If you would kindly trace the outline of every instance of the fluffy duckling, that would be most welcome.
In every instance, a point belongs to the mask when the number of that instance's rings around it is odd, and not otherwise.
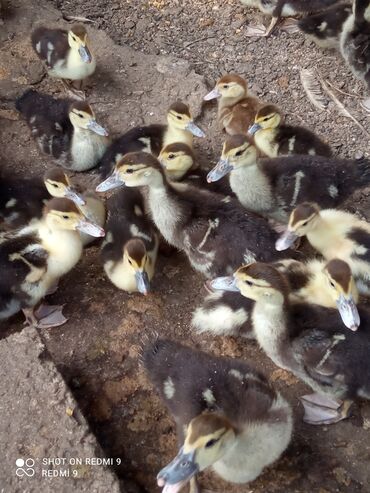
[[[61,168],[52,168],[45,173],[44,178],[44,183],[47,190],[52,197],[64,197],[73,201],[77,206],[85,217],[92,222],[103,228],[106,220],[106,210],[104,202],[97,197],[93,192],[88,192],[80,193],[73,187],[69,178]],[[83,245],[86,246],[95,240],[95,237],[82,232],[80,233]]]
[[[316,304],[328,308],[338,309],[342,321],[346,327],[356,331],[360,324],[361,314],[366,307],[356,305],[359,298],[357,287],[348,264],[342,260],[334,259],[328,262],[314,259],[305,263],[289,259],[271,264],[287,277],[291,289],[289,299],[291,303],[303,303]],[[234,287],[234,281],[232,277],[221,277],[208,282],[208,289],[214,292],[207,296],[201,306],[196,309],[193,314],[192,323],[198,332],[210,332],[214,335],[230,335],[254,338],[251,315],[254,305],[253,301],[240,295]]]
[[[26,320],[30,325],[41,328],[57,326],[66,322],[59,305],[50,307],[45,305],[34,310],[51,288],[55,286],[60,278],[67,273],[76,265],[82,254],[82,242],[78,231],[82,231],[94,236],[104,236],[104,230],[86,219],[73,202],[64,198],[55,198],[46,203],[43,218],[31,225],[11,233],[4,233],[0,239],[0,262],[2,274],[0,284],[0,319],[6,319],[21,310],[25,313]]]
[[[166,146],[159,154],[158,159],[165,171],[167,179],[171,181],[180,181],[199,187],[208,187],[211,191],[225,195],[234,195],[228,183],[223,180],[209,184],[207,180],[207,171],[199,168],[195,158],[193,150],[186,144],[182,143],[174,143]]]
[[[352,13],[344,24],[340,42],[340,49],[343,57],[353,73],[356,77],[364,81],[370,95],[370,7],[369,0],[354,0]],[[364,109],[370,112],[370,97],[363,102]]]
[[[241,0],[241,3],[249,7],[258,8],[262,13],[273,16],[269,27],[265,31],[261,32],[259,28],[248,27],[248,35],[259,36],[268,36],[273,32],[281,17],[288,17],[323,10],[338,2],[338,0],[309,0],[311,1],[303,0]]]
[[[328,424],[336,422],[347,417],[351,402],[357,397],[370,399],[370,317],[362,321],[360,330],[355,333],[344,328],[338,321],[337,314],[313,305],[291,305],[289,301],[290,288],[286,277],[271,265],[255,263],[240,268],[235,274],[235,285],[243,296],[255,301],[252,317],[254,330],[259,345],[276,365],[291,372],[312,388],[315,393],[302,398],[305,409],[305,421],[314,424]]]
[[[222,77],[218,80],[214,89],[204,97],[204,100],[210,100],[218,98],[218,120],[221,127],[228,135],[242,134],[246,134],[250,126],[254,120],[258,110],[262,104],[256,97],[248,95],[247,82],[241,76],[234,74],[230,74]]]
[[[275,462],[282,454],[290,442],[292,431],[292,412],[288,403],[266,378],[242,360],[218,357],[184,346],[176,342],[158,339],[146,348],[142,356],[142,361],[149,378],[176,421],[180,449],[174,460],[161,470],[157,477],[158,486],[164,487],[163,493],[178,493],[189,480],[191,493],[201,492],[197,486],[196,475],[200,472],[211,467],[218,476],[231,483],[245,483],[253,481],[260,475],[265,467]]]
[[[32,135],[38,144],[42,152],[51,156],[59,165],[77,172],[89,170],[97,165],[109,145],[108,132],[96,122],[95,115],[89,103],[68,99],[56,99],[51,96],[32,90],[27,90],[16,102],[16,108],[22,114],[31,130]]]
[[[101,257],[107,276],[115,286],[130,293],[137,291],[145,295],[150,291],[150,282],[154,274],[158,248],[158,236],[150,222],[145,216],[142,198],[140,192],[136,190],[124,189],[112,196],[107,202],[108,216],[106,227],[106,237],[101,250]]]
[[[360,160],[348,160],[308,155],[258,159],[258,154],[256,148],[247,136],[232,136],[225,141],[221,157],[216,167],[211,170],[206,179],[210,182],[219,180],[230,172],[230,186],[243,206],[250,210],[284,223],[288,222],[289,214],[297,204],[303,201],[310,200],[318,202],[324,207],[334,207],[344,202],[355,190],[370,185],[370,161],[366,159]]]
[[[62,79],[68,79],[72,81],[80,81],[80,87],[82,87],[82,81],[94,73],[96,66],[96,60],[90,49],[87,32],[83,25],[74,25],[69,30],[59,29],[51,29],[44,27],[39,27],[34,30],[31,37],[32,45],[37,55],[46,67],[49,76]]]
[[[305,35],[316,43],[320,48],[339,49],[342,30],[344,24],[352,12],[352,7],[351,3],[339,3],[321,12],[311,15],[306,16],[298,21],[298,27]]]
[[[360,293],[370,295],[370,224],[349,213],[333,209],[320,210],[318,204],[305,202],[301,204],[292,211],[287,228],[276,243],[276,249],[280,251],[290,247],[296,238],[306,236],[310,244],[327,260],[338,258],[347,262],[351,269]]]
[[[179,143],[187,145],[191,150],[193,147],[193,136],[201,137],[205,136],[204,132],[195,124],[188,105],[179,101],[171,105],[167,113],[167,125],[157,124],[133,128],[115,140],[108,149],[101,160],[100,169],[102,178],[106,178],[112,171],[116,163],[127,153],[143,151],[151,153],[157,157],[163,148],[173,143]]]
[[[159,231],[167,242],[185,253],[194,269],[211,278],[228,273],[248,259],[252,261],[260,257],[268,261],[277,260],[273,250],[276,234],[264,219],[243,209],[238,202],[231,198],[225,201],[223,196],[182,184],[167,181],[162,167],[155,157],[144,152],[126,154],[116,166],[113,174],[98,186],[96,190],[102,192],[123,185],[130,187],[145,187],[143,191],[146,207]]]
[[[277,107],[273,105],[266,105],[259,109],[255,117],[255,123],[248,129],[248,134],[254,136],[255,143],[262,153],[269,157],[276,157],[280,155],[304,154],[315,155],[320,155],[330,157],[332,154],[330,147],[311,131],[303,127],[283,124],[281,113]]]

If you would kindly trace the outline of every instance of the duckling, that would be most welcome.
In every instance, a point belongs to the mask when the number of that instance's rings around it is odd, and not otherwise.
[[[352,13],[344,24],[340,41],[340,46],[341,54],[354,75],[365,82],[369,95],[370,93],[370,11],[369,0],[354,0]],[[363,103],[363,108],[370,113],[370,96]]]
[[[168,182],[160,164],[154,156],[144,152],[126,154],[117,164],[112,175],[99,185],[96,190],[102,192],[123,185],[130,187],[146,187],[143,191],[146,207],[159,231],[167,242],[185,253],[194,269],[211,278],[225,274],[248,259],[264,258],[268,261],[277,260],[273,252],[273,246],[276,234],[264,219],[244,209],[233,199],[224,200],[222,196],[181,183]]]
[[[68,99],[56,99],[51,96],[32,90],[27,90],[16,102],[16,108],[22,114],[31,130],[31,134],[38,144],[42,152],[51,156],[59,165],[74,171],[85,171],[95,167],[109,145],[108,132],[96,122],[95,115],[90,105],[84,102]]]
[[[370,160],[366,159],[358,160],[349,160],[308,155],[258,159],[258,152],[247,136],[232,136],[225,141],[221,157],[216,167],[211,170],[207,177],[208,183],[219,180],[230,172],[230,186],[242,205],[249,210],[257,212],[285,224],[289,221],[289,214],[298,203],[307,200],[315,200],[324,207],[334,207],[344,202],[355,190],[368,186],[370,182]]]
[[[315,305],[300,304],[292,305],[289,300],[290,287],[286,277],[271,265],[255,263],[239,268],[235,274],[235,285],[243,296],[255,301],[252,317],[254,330],[259,345],[276,365],[291,372],[313,389],[315,393],[302,398],[305,409],[305,421],[312,424],[331,424],[347,417],[352,401],[357,397],[370,399],[370,317],[361,320],[361,330],[355,333],[344,328],[338,321],[337,314]]]
[[[268,157],[276,157],[280,155],[305,154],[314,155],[319,155],[327,157],[331,157],[332,153],[330,147],[311,131],[303,127],[283,124],[281,113],[277,107],[273,105],[266,105],[259,109],[255,117],[255,123],[248,129],[248,134],[254,136],[256,146]]]
[[[298,21],[298,27],[305,35],[316,43],[320,48],[335,49],[339,49],[342,30],[344,24],[352,12],[352,7],[351,3],[340,3],[337,5],[335,4],[322,12],[311,15],[307,15]]]
[[[3,234],[0,239],[0,264],[2,273],[0,283],[0,319],[6,319],[22,310],[29,325],[41,328],[57,326],[63,324],[66,320],[62,313],[60,306],[49,307],[44,305],[35,310],[37,306],[52,287],[57,284],[58,280],[75,266],[82,254],[82,242],[78,231],[82,231],[95,236],[104,236],[104,230],[86,219],[71,200],[63,198],[54,198],[45,205],[43,218],[39,221],[13,232]]]
[[[310,244],[326,259],[338,258],[347,262],[351,269],[360,293],[370,295],[370,258],[369,254],[370,244],[370,224],[354,215],[346,212],[333,209],[327,209],[321,210],[317,204],[305,202],[296,207],[291,213],[287,229],[281,236],[276,244],[276,249],[281,251],[288,247],[299,237],[306,236]]]
[[[61,168],[52,168],[45,173],[44,178],[44,183],[47,190],[52,197],[64,197],[73,201],[77,206],[85,217],[92,222],[103,228],[106,220],[106,210],[104,202],[97,197],[93,192],[86,192],[82,195],[72,186],[69,178]],[[91,243],[96,239],[94,236],[80,232],[83,245],[84,247]]]
[[[199,187],[208,187],[211,191],[225,195],[231,196],[234,195],[229,184],[223,180],[209,184],[207,181],[207,171],[199,168],[195,158],[193,150],[186,144],[182,143],[174,143],[168,145],[162,149],[158,157],[159,162],[164,168],[167,179],[171,181],[181,181]]]
[[[237,74],[230,74],[222,77],[218,80],[214,89],[204,97],[206,101],[219,98],[218,107],[218,120],[221,127],[228,135],[242,134],[246,134],[250,125],[252,124],[258,111],[262,104],[255,96],[248,95],[247,81]]]
[[[37,55],[44,64],[49,76],[62,79],[63,83],[66,78],[72,81],[79,81],[80,89],[82,86],[82,81],[94,73],[96,66],[96,60],[90,49],[86,28],[82,25],[73,25],[70,29],[66,30],[62,29],[52,29],[44,27],[39,27],[34,30],[31,36],[32,46]]]
[[[289,299],[291,303],[303,303],[316,304],[324,307],[337,309],[344,325],[351,330],[358,330],[362,311],[368,309],[362,305],[356,306],[359,299],[357,287],[348,264],[340,259],[334,259],[328,262],[321,260],[314,259],[304,263],[290,259],[271,264],[286,276],[291,288]],[[250,338],[254,337],[251,314],[254,304],[252,300],[242,297],[234,285],[233,277],[220,277],[208,282],[208,290],[212,292],[193,313],[192,324],[199,333],[210,332],[214,335],[232,335]]]
[[[157,476],[158,486],[164,487],[163,493],[177,493],[189,480],[191,493],[200,492],[195,478],[198,473],[211,467],[218,476],[231,483],[245,483],[253,481],[261,474],[264,468],[278,460],[290,442],[293,426],[292,412],[289,404],[264,376],[242,360],[214,356],[182,345],[176,342],[162,339],[157,339],[144,350],[142,357],[143,365],[149,378],[176,421],[180,449],[174,460],[161,470]]]
[[[107,276],[115,286],[130,293],[137,291],[145,295],[149,292],[151,280],[154,274],[158,248],[158,237],[153,227],[145,215],[142,197],[138,190],[124,189],[115,194],[108,200],[107,207],[109,212],[106,227],[106,237],[101,250],[101,257]]]
[[[167,113],[167,125],[159,124],[152,124],[147,126],[135,127],[116,139],[107,150],[100,163],[101,178],[105,178],[112,172],[115,165],[124,155],[130,152],[136,152],[143,151],[151,153],[157,157],[163,148],[175,142],[185,144],[192,149],[193,145],[193,136],[201,137],[205,137],[204,132],[195,124],[188,105],[179,101],[171,105]]]
[[[273,16],[269,27],[265,31],[261,32],[259,28],[248,27],[248,35],[253,36],[268,36],[273,32],[281,17],[287,17],[294,16],[298,14],[311,13],[317,11],[323,10],[337,3],[339,0],[310,0],[309,2],[306,0],[241,0],[241,3],[249,7],[258,8],[261,12]]]

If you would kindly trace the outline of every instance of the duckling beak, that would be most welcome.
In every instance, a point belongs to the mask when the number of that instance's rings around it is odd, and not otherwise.
[[[262,128],[260,124],[256,123],[254,123],[248,130],[248,134],[253,136],[256,132]]]
[[[207,101],[221,97],[221,94],[217,88],[215,88],[205,96],[204,97],[203,99],[206,101]]]
[[[81,195],[74,191],[72,188],[68,187],[67,187],[65,191],[64,197],[69,199],[73,201],[76,205],[84,205],[87,203],[86,202]]]
[[[228,160],[224,159],[220,159],[216,166],[207,174],[207,182],[209,183],[217,181],[224,177],[227,174],[233,170],[233,166],[230,164]]]
[[[105,192],[124,185],[124,182],[120,177],[116,170],[114,173],[96,187],[96,191],[99,192]]]
[[[295,241],[298,237],[294,232],[287,230],[280,236],[280,238],[276,241],[275,248],[277,251],[281,251],[285,250],[289,248],[293,245]]]
[[[178,493],[182,488],[199,470],[198,466],[195,462],[195,451],[188,453],[184,453],[183,446],[176,457],[165,467],[161,470],[157,476],[157,482],[158,486],[163,487],[162,493]]]
[[[87,46],[85,46],[81,45],[78,50],[81,58],[84,63],[91,63],[92,59],[92,56],[90,51]]]
[[[135,273],[135,277],[138,291],[146,296],[150,290],[150,284],[148,274],[144,271],[138,271]]]
[[[92,119],[88,122],[87,127],[88,129],[94,132],[99,135],[106,136],[108,136],[109,135],[107,130],[103,127],[97,123],[95,119]]]
[[[205,138],[205,133],[196,125],[191,121],[189,121],[184,129],[190,131],[194,136],[203,138],[204,136]]]
[[[224,277],[219,277],[214,279],[209,282],[209,285],[212,290],[218,290],[225,291],[240,292],[240,291],[236,284],[236,280],[234,276],[226,276]]]
[[[105,233],[104,229],[99,226],[98,225],[86,220],[87,219],[81,219],[76,228],[79,231],[87,234],[94,237],[104,237]]]
[[[346,327],[353,331],[357,330],[360,324],[360,318],[357,307],[351,295],[347,296],[341,294],[336,301],[337,307],[343,322]]]

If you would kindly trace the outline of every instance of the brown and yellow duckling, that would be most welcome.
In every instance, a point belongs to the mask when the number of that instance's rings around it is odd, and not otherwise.
[[[108,217],[106,225],[106,236],[101,249],[101,259],[106,273],[111,282],[118,288],[128,292],[139,292],[145,295],[150,291],[150,282],[154,274],[158,248],[158,236],[149,220],[145,215],[142,197],[139,191],[126,188],[117,192],[107,201]]]
[[[81,89],[83,80],[90,76],[94,73],[96,66],[96,60],[91,50],[86,29],[83,25],[74,25],[69,29],[52,29],[45,27],[39,27],[34,30],[31,37],[33,48],[40,59],[45,65],[48,75],[55,78],[60,78],[64,83],[66,80],[79,82],[79,89]]]
[[[167,181],[163,168],[155,157],[144,152],[126,154],[116,165],[113,174],[98,186],[96,190],[102,192],[124,185],[128,187],[141,187],[145,200],[145,205],[158,229],[166,241],[186,254],[193,268],[210,278],[228,273],[247,260],[253,261],[260,257],[270,261],[281,259],[272,252],[277,234],[263,218],[242,208],[235,199],[226,200],[220,195],[184,184],[177,184]]]
[[[230,358],[217,357],[182,345],[176,342],[158,339],[146,347],[142,356],[143,365],[151,381],[175,420],[178,432],[179,450],[177,456],[157,474],[158,485],[163,488],[162,493],[177,493],[190,481],[190,493],[200,493],[196,478],[197,474],[209,468],[226,481],[239,484],[251,482],[259,476],[265,467],[275,462],[285,450],[290,441],[293,427],[292,412],[289,404],[264,376],[244,361]]]
[[[361,220],[353,214],[334,209],[321,209],[317,204],[305,202],[299,205],[292,211],[287,228],[276,244],[276,248],[280,251],[290,247],[296,238],[305,236],[311,245],[327,260],[338,258],[347,262],[350,267],[360,293],[370,295],[370,225],[367,221]]]
[[[100,163],[100,170],[102,178],[107,177],[112,171],[116,163],[127,153],[143,151],[151,153],[156,156],[160,155],[161,150],[173,143],[177,143],[186,145],[192,149],[193,147],[193,136],[201,137],[205,136],[204,132],[195,124],[188,105],[179,101],[171,105],[167,113],[167,124],[153,124],[139,127],[135,127],[116,139],[114,141],[107,150]]]
[[[230,74],[222,77],[218,80],[214,89],[204,97],[204,100],[218,99],[218,120],[221,127],[228,135],[242,134],[246,134],[250,126],[254,121],[257,112],[262,105],[258,98],[248,94],[247,81],[237,74]]]
[[[356,330],[360,325],[361,314],[364,315],[365,321],[369,318],[367,306],[362,305],[356,306],[359,299],[357,287],[348,264],[342,260],[334,259],[328,262],[314,259],[304,263],[293,260],[285,260],[271,264],[286,276],[291,288],[289,299],[291,303],[305,303],[338,310],[341,319],[344,325],[352,330]],[[198,332],[209,332],[215,335],[232,335],[253,338],[252,312],[254,304],[252,300],[242,297],[235,288],[233,278],[227,277],[220,277],[208,282],[208,288],[213,291],[193,313],[192,323]]]
[[[249,127],[248,134],[254,136],[254,140],[256,145],[262,153],[269,157],[276,157],[280,155],[306,154],[330,157],[332,154],[330,147],[311,131],[303,127],[283,123],[282,115],[279,109],[273,105],[266,105],[259,109],[255,117],[254,124]]]
[[[71,99],[56,99],[49,95],[43,94],[33,90],[27,90],[16,102],[16,107],[25,119],[31,130],[32,135],[42,152],[52,157],[56,163],[68,169],[79,172],[88,170],[96,166],[109,145],[108,133],[102,126],[97,123],[95,115],[91,107],[88,103]]]
[[[38,307],[39,303],[58,282],[60,278],[71,270],[77,263],[81,256],[83,247],[79,232],[81,231],[93,236],[104,236],[104,230],[86,219],[81,212],[71,200],[63,198],[54,198],[46,204],[42,219],[31,225],[15,231],[3,234],[0,239],[0,261],[2,274],[0,284],[0,319],[6,319],[22,310],[28,323],[33,326],[43,328],[57,326],[63,324],[66,320],[62,313],[62,307],[42,305]]]
[[[305,408],[305,421],[312,424],[331,424],[347,417],[352,401],[359,397],[370,400],[370,317],[361,320],[361,329],[355,333],[345,328],[338,321],[337,313],[315,305],[299,304],[292,305],[289,300],[290,288],[287,278],[271,265],[256,263],[239,268],[234,274],[235,286],[242,295],[255,302],[252,314],[253,328],[259,345],[276,365],[291,372],[314,390],[314,394],[306,395],[301,398]]]
[[[296,205],[303,201],[310,200],[318,202],[324,207],[335,207],[344,202],[354,191],[370,184],[370,160],[366,159],[358,160],[343,159],[309,155],[295,155],[270,159],[266,158],[258,158],[258,151],[248,136],[229,136],[224,143],[221,158],[215,168],[210,171],[207,178],[209,182],[214,182],[229,174],[229,180],[231,188],[243,206],[250,210],[284,223],[288,222],[290,213]]]

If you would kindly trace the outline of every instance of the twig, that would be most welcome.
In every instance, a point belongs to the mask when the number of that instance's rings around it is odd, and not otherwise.
[[[210,36],[199,38],[193,41],[186,44],[187,45],[183,47],[182,50],[189,48],[190,46],[202,41],[209,39],[211,39],[217,37],[213,35],[211,36]]]
[[[85,17],[75,16],[67,15],[63,15],[63,18],[68,21],[72,21],[90,23],[95,23],[95,21],[87,18]]]
[[[353,98],[360,99],[362,98],[359,95],[353,94],[348,93],[341,90],[335,86],[328,80],[326,80],[327,84],[328,84],[337,91],[342,94]]]

